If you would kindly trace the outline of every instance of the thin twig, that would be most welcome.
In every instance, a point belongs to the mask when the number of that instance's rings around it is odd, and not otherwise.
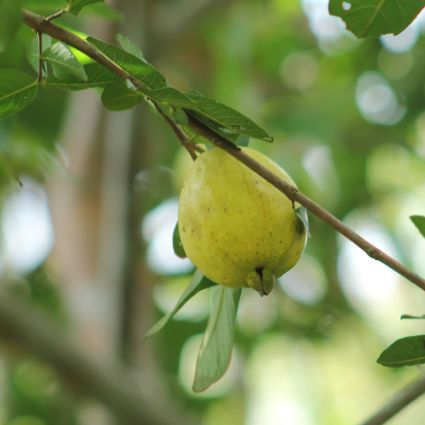
[[[385,253],[363,238],[326,210],[302,193],[296,188],[278,177],[272,172],[221,136],[210,129],[189,113],[189,126],[197,133],[208,139],[212,143],[230,154],[266,180],[293,201],[298,202],[323,221],[327,223],[337,231],[355,244],[372,258],[381,262],[400,274],[420,288],[425,290],[425,280],[405,267],[396,260]],[[24,22],[38,32],[44,32],[76,48],[107,68],[124,80],[130,80],[137,87],[141,86],[142,82],[112,61],[89,43],[66,30],[56,26],[31,12],[24,10],[23,15]],[[179,137],[176,124],[170,119],[166,119],[167,124],[171,126],[177,137]]]
[[[419,378],[400,390],[373,415],[364,422],[360,425],[382,425],[415,400],[425,393],[425,374]]]

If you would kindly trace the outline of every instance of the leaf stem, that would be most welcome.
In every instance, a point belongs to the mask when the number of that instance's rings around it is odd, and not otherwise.
[[[379,425],[383,424],[393,417],[404,408],[419,397],[425,393],[425,374],[419,378],[400,390],[375,413],[368,419],[359,425]]]
[[[242,151],[241,149],[210,129],[190,114],[190,111],[186,111],[189,118],[189,125],[194,131],[207,139],[216,146],[224,150],[262,177],[284,194],[292,201],[301,204],[320,219],[328,224],[360,248],[372,258],[381,262],[425,291],[425,280],[379,249],[348,227],[328,211],[302,193],[298,189],[281,179],[265,167]],[[136,88],[141,86],[142,82],[115,63],[89,43],[76,35],[47,21],[43,18],[29,11],[23,10],[23,21],[35,31],[45,33],[74,47],[104,66],[124,80],[130,80]],[[183,134],[179,127],[166,115],[161,114],[181,142],[183,141]],[[156,102],[152,102],[158,110],[159,106]]]
[[[66,8],[63,8],[58,11],[45,18],[44,18],[46,22],[49,22],[60,17],[66,12],[67,12]]]
[[[41,32],[37,32],[38,42],[39,59],[38,64],[38,76],[37,80],[39,84],[42,81],[43,77],[43,59],[42,55],[43,53],[42,38],[42,34]]]

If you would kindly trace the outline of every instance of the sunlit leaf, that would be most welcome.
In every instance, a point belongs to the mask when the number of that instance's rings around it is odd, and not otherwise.
[[[424,0],[330,0],[329,5],[329,11],[331,15],[338,16],[342,18],[346,24],[348,30],[352,32],[358,37],[375,37],[380,35],[389,33],[398,34],[404,30],[414,19],[425,6]]]
[[[178,224],[178,222],[177,222],[173,232],[173,248],[174,252],[178,257],[182,258],[186,258],[187,256],[184,249],[183,245],[181,241]]]
[[[215,285],[215,283],[211,281],[207,278],[198,270],[196,270],[190,283],[184,291],[178,300],[174,308],[168,313],[164,316],[146,333],[145,338],[146,338],[155,334],[162,330],[168,322],[188,301],[200,291]]]
[[[206,331],[199,350],[193,386],[193,391],[198,392],[204,391],[212,384],[222,377],[228,368],[230,363],[234,339],[234,332],[236,316],[241,292],[241,289],[226,288],[222,286],[218,286],[211,291],[211,308],[209,320]]]
[[[74,14],[78,14],[81,10],[83,8],[91,4],[97,3],[101,3],[105,0],[67,0],[68,6],[68,11]]]
[[[38,87],[37,83],[32,76],[17,70],[4,69],[0,71],[0,117],[9,116],[22,110],[34,101],[38,90]]]
[[[60,79],[65,79],[71,76],[79,78],[80,80],[87,81],[87,76],[83,66],[76,58],[68,46],[61,42],[57,42],[44,51],[43,58],[51,65],[55,76]]]
[[[0,0],[0,52],[4,50],[14,37],[21,23],[21,10],[22,4],[21,0]]]
[[[144,55],[143,54],[140,48],[128,38],[122,34],[117,34],[116,38],[121,47],[128,53],[129,53],[138,58],[144,61],[145,61]]]
[[[86,82],[80,79],[72,76],[70,76],[64,79],[59,79],[55,77],[49,77],[42,82],[43,86],[47,88],[71,90],[81,90],[96,87],[103,87],[109,84],[115,83],[120,81],[119,77],[101,65],[94,63],[88,63],[84,68],[87,78]]]
[[[151,65],[131,54],[119,48],[112,46],[94,38],[90,37],[86,40],[95,46],[111,60],[120,66],[129,73],[139,79],[147,88],[154,89],[164,87],[166,83],[164,76]]]
[[[377,361],[379,363],[387,367],[395,367],[416,365],[425,363],[425,335],[418,335],[416,336],[411,336],[399,339],[393,343],[386,349],[382,352]]]
[[[425,216],[415,215],[410,217],[411,220],[417,228],[422,235],[423,236],[425,237]]]

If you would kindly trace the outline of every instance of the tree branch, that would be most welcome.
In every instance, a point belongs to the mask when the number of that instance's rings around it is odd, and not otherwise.
[[[68,378],[82,389],[96,398],[115,413],[120,423],[160,425],[179,425],[188,421],[186,417],[181,422],[178,418],[170,419],[169,415],[159,409],[153,407],[153,403],[141,396],[140,386],[135,380],[130,378],[130,371],[117,368],[106,368],[77,349],[73,343],[64,336],[64,331],[55,325],[43,314],[32,307],[30,303],[2,291],[0,295],[0,332],[13,340],[30,352],[37,355],[52,366],[64,377]],[[0,282],[0,286],[4,286],[6,282]]]
[[[194,117],[188,111],[190,127],[196,132],[205,137],[216,146],[224,150],[262,177],[293,201],[297,201],[320,219],[328,224],[364,251],[370,257],[383,263],[425,291],[425,280],[379,249],[344,224],[340,220],[302,193],[296,188],[288,184],[241,150],[218,134],[214,132]],[[124,70],[104,55],[88,42],[65,30],[28,11],[23,10],[23,18],[25,23],[36,31],[45,33],[72,46],[81,51],[116,74],[123,79],[130,80],[137,88],[142,82]],[[175,126],[170,126],[179,139],[179,135]],[[171,124],[166,120],[167,124]]]
[[[360,425],[379,425],[383,424],[393,417],[404,408],[419,397],[425,393],[425,375],[422,375],[420,378],[403,388],[398,392],[372,416],[367,420]]]

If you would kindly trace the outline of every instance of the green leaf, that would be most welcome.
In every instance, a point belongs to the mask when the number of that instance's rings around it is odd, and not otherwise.
[[[211,293],[211,310],[208,324],[198,355],[194,380],[192,389],[196,392],[200,392],[205,390],[212,384],[222,377],[226,371],[230,363],[234,339],[234,332],[236,316],[241,292],[241,289],[226,288],[222,286],[217,286]]]
[[[420,316],[416,316],[407,314],[404,314],[401,316],[401,320],[407,319],[420,320],[424,320],[425,318],[425,314]]]
[[[214,130],[218,130],[225,135],[233,135],[237,138],[241,134],[268,142],[272,142],[273,138],[264,130],[248,118],[237,111],[227,106],[212,99],[206,97],[196,92],[186,93],[186,97],[195,104],[195,108],[190,108],[195,117],[201,120],[206,125]]]
[[[56,89],[75,90],[80,90],[97,87],[104,87],[107,85],[121,81],[116,75],[98,63],[90,63],[84,66],[84,70],[88,79],[84,81],[73,76],[69,76],[65,79],[61,79],[54,77],[49,77],[42,82],[43,87]]]
[[[123,49],[127,52],[145,62],[146,62],[143,54],[141,50],[138,46],[125,36],[124,35],[119,33],[116,37],[118,42]]]
[[[296,215],[303,224],[307,232],[307,234],[309,237],[311,236],[310,231],[310,227],[308,217],[307,210],[305,207],[301,206],[295,209],[295,211]]]
[[[21,23],[21,6],[22,8],[21,0],[0,0],[0,52],[4,50],[13,39]]]
[[[422,235],[423,236],[425,237],[425,216],[415,215],[414,216],[410,216],[411,221],[412,221]]]
[[[104,0],[67,0],[68,5],[66,10],[76,15],[80,12],[82,8],[91,4],[98,3],[103,3]]]
[[[425,335],[418,335],[416,336],[411,336],[399,339],[393,343],[386,349],[382,352],[377,361],[380,364],[387,367],[395,367],[416,365],[425,363]]]
[[[265,131],[249,119],[243,115],[229,107],[204,96],[196,92],[184,93],[170,87],[163,87],[155,90],[145,90],[146,95],[153,100],[159,103],[166,103],[175,108],[183,108],[197,119],[213,130],[218,132],[231,141],[236,143],[240,136],[251,137],[270,142],[273,140]]]
[[[186,258],[187,256],[185,252],[184,248],[182,244],[179,231],[178,222],[177,222],[173,232],[173,248],[174,252],[178,257],[182,258]]]
[[[145,99],[142,94],[133,88],[129,88],[124,81],[120,81],[106,86],[103,92],[101,97],[103,105],[108,109],[114,111],[118,111],[127,109],[131,108],[140,103]]]
[[[131,54],[119,48],[112,46],[89,36],[86,40],[99,49],[102,53],[129,73],[139,79],[149,89],[155,89],[164,87],[166,83],[163,75],[151,65]]]
[[[39,43],[38,36],[36,33],[31,39],[28,43],[26,47],[25,55],[28,62],[34,70],[38,73],[39,63]],[[43,52],[49,47],[51,46],[52,42],[52,38],[46,34],[42,34],[42,48]]]
[[[404,30],[414,19],[425,6],[424,0],[330,0],[329,5],[329,11],[331,15],[337,16],[342,18],[346,24],[348,30],[354,33],[358,38],[369,37],[375,37],[389,33],[398,34]]]
[[[164,316],[146,333],[145,338],[149,337],[157,333],[165,327],[168,322],[188,301],[200,291],[215,285],[215,283],[210,280],[203,275],[199,270],[196,270],[189,285],[184,291],[178,300],[174,308],[168,313]]]
[[[17,70],[3,69],[0,72],[0,117],[9,116],[22,110],[34,101],[35,98],[38,91],[38,85],[32,76]]]
[[[60,79],[65,79],[71,76],[77,77],[81,80],[86,81],[87,77],[83,66],[76,58],[68,46],[61,42],[57,42],[44,51],[43,58],[51,65],[55,76]]]

